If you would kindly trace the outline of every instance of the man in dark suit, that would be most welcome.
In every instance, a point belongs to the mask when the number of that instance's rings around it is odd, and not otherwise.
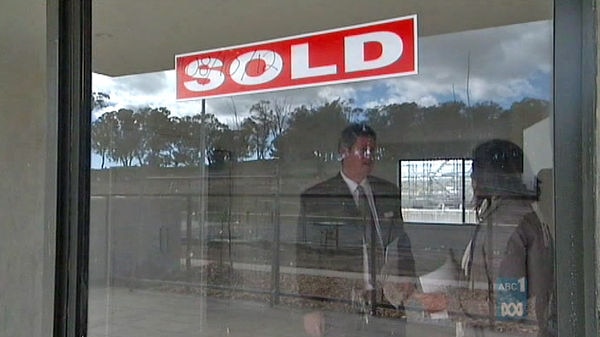
[[[301,207],[297,230],[299,245],[297,259],[298,267],[331,271],[326,282],[320,282],[308,275],[298,275],[299,293],[305,297],[319,299],[324,303],[329,298],[335,297],[350,300],[356,309],[366,315],[377,315],[378,309],[377,304],[388,303],[403,311],[403,302],[416,288],[415,266],[409,239],[403,228],[399,191],[395,184],[370,175],[374,167],[376,147],[376,133],[366,124],[351,124],[342,131],[339,144],[339,152],[342,160],[341,171],[336,175],[307,189],[301,196]],[[305,315],[304,326],[307,333],[313,336],[322,336],[325,330],[325,316],[319,309]]]

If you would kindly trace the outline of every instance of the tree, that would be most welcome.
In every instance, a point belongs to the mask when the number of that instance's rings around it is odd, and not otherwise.
[[[546,118],[550,115],[550,103],[546,100],[531,98],[523,98],[521,101],[513,103],[510,108],[503,117],[507,119],[509,123],[514,125],[516,124],[519,128],[524,129]]]
[[[138,152],[142,148],[141,139],[142,135],[139,118],[135,114],[133,110],[127,109],[119,109],[121,110],[106,112],[92,123],[92,150],[96,153],[103,157],[101,166],[104,167],[106,159],[107,158],[120,163],[124,166],[131,166]]]
[[[271,123],[271,135],[272,139],[271,144],[271,154],[274,158],[279,156],[279,150],[276,145],[277,143],[277,139],[282,136],[289,126],[290,117],[292,112],[291,105],[284,99],[278,100],[276,99],[272,101],[271,117],[270,115]]]
[[[93,122],[91,128],[91,145],[93,152],[101,156],[101,168],[104,168],[107,157],[109,157],[114,147],[114,141],[118,127],[118,123],[116,117],[116,111],[105,113]]]
[[[274,114],[270,105],[270,101],[262,100],[250,107],[250,112],[251,116],[245,119],[242,124],[242,127],[248,131],[251,131],[251,139],[252,147],[256,154],[256,158],[259,160],[265,159],[267,154],[271,151],[271,138],[274,128],[272,115]]]
[[[252,105],[250,109],[250,116],[243,120],[240,130],[244,136],[249,136],[248,139],[251,151],[255,153],[256,158],[259,160],[265,159],[269,156],[278,156],[277,140],[287,129],[289,124],[291,112],[291,105],[284,99],[275,99],[271,101],[267,100],[262,100]]]
[[[214,147],[216,151],[227,151],[228,159],[233,162],[238,162],[249,156],[251,152],[249,142],[251,135],[247,129],[241,129],[233,130],[229,128],[224,128],[222,132],[216,140],[215,139]]]
[[[518,141],[522,135],[523,129],[549,115],[551,105],[548,101],[531,98],[525,98],[505,110],[495,102],[482,102],[469,107],[462,102],[451,101],[430,107],[420,107],[415,102],[384,105],[366,109],[351,106],[353,101],[334,100],[318,106],[301,106],[294,109],[284,100],[262,100],[251,106],[249,115],[236,129],[231,129],[212,114],[198,114],[193,116],[173,117],[166,107],[153,108],[147,107],[106,112],[92,123],[92,150],[102,157],[101,168],[105,167],[107,158],[124,166],[131,166],[136,161],[140,164],[160,167],[179,166],[215,165],[227,161],[238,162],[251,157],[262,160],[270,156],[280,158],[288,162],[309,160],[315,162],[317,167],[324,167],[324,163],[337,160],[339,134],[349,121],[363,120],[372,126],[378,134],[379,158],[394,163],[400,153],[427,154],[437,153],[441,155],[456,152],[456,146],[468,147],[471,142],[492,137],[507,137]],[[95,106],[108,107],[108,94],[94,93]]]
[[[111,150],[112,146],[111,141],[112,141],[114,126],[110,124],[115,120],[110,121],[115,115],[109,116],[107,113],[92,122],[91,139],[91,146],[93,152],[101,156],[101,168],[105,167],[106,160]],[[110,97],[108,94],[101,92],[93,92],[91,101],[92,103],[92,112],[106,107],[111,106]]]
[[[212,114],[198,114],[193,116],[178,117],[173,119],[174,126],[173,131],[174,135],[170,155],[171,160],[174,166],[192,166],[204,165],[204,159],[210,165],[219,160],[220,152],[221,140],[223,136],[229,129],[227,125],[222,123]]]
[[[248,147],[249,151],[255,155],[257,159],[262,159],[261,153],[264,153],[261,148],[260,136],[258,136],[258,128],[257,124],[251,117],[247,117],[242,121],[241,128],[242,133],[248,135]]]
[[[467,123],[470,129],[465,132],[469,132],[474,133],[478,139],[488,139],[494,137],[498,137],[498,120],[504,112],[504,109],[497,103],[490,101],[488,102],[482,102],[466,108],[465,113]]]
[[[523,130],[540,121],[548,117],[551,110],[549,101],[533,98],[523,98],[521,101],[513,103],[510,108],[503,114],[497,124],[504,126],[504,133],[510,136],[511,139],[518,143],[522,143],[523,134]]]
[[[115,112],[116,122],[116,130],[113,144],[115,146],[111,149],[110,158],[115,161],[120,162],[123,166],[128,167],[133,165],[133,160],[139,157],[139,152],[142,147],[142,131],[139,114],[135,114],[133,110],[129,109],[120,109]]]
[[[461,102],[446,102],[435,106],[422,109],[423,113],[423,134],[441,134],[446,138],[453,136],[459,138],[462,136],[466,119],[465,113],[466,105]]]
[[[101,92],[93,92],[92,95],[92,111],[94,111],[98,109],[109,107],[111,104],[110,100],[110,96],[108,94]]]
[[[366,121],[379,135],[392,134],[396,135],[401,134],[405,134],[407,130],[414,126],[417,122],[419,113],[421,108],[415,103],[403,103],[399,104],[396,103],[368,109],[365,111]]]
[[[140,163],[151,166],[169,166],[171,163],[171,158],[169,152],[171,145],[175,140],[176,133],[174,129],[174,123],[170,116],[170,111],[163,106],[158,108],[142,108],[136,115],[140,123],[141,129],[141,147],[136,153],[137,158]]]
[[[216,116],[212,114],[205,114],[204,116],[200,115],[201,122],[205,130],[206,140],[205,142],[206,148],[205,147],[207,161],[209,165],[214,165],[218,161],[223,160],[222,155],[224,150],[227,150],[226,152],[230,152],[227,149],[220,147],[222,138],[224,133],[229,129],[227,125],[220,122]]]
[[[309,159],[318,162],[325,162],[337,159],[337,146],[339,135],[341,131],[348,123],[343,104],[338,99],[332,102],[328,102],[321,106],[313,108],[302,106],[295,109],[291,116],[289,127],[276,141],[276,146],[280,151],[280,156],[288,161],[303,160]]]
[[[198,166],[201,162],[202,133],[200,119],[194,116],[185,116],[183,117],[175,117],[172,119],[174,134],[176,135],[172,143],[171,142],[170,154],[172,164],[176,167],[180,165],[185,166]]]

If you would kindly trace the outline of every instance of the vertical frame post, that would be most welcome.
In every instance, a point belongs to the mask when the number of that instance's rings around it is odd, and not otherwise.
[[[556,276],[558,323],[559,336],[596,336],[598,320],[595,308],[596,287],[595,282],[596,267],[594,262],[596,249],[593,235],[595,207],[593,197],[597,182],[594,176],[594,166],[595,146],[593,140],[594,128],[589,126],[595,118],[596,72],[596,42],[594,37],[596,26],[594,22],[595,9],[594,0],[555,0],[554,37],[554,156],[554,173],[556,240]]]
[[[87,335],[89,229],[90,188],[91,112],[91,0],[61,0],[57,2],[58,20],[58,130],[57,158],[57,218],[54,331],[54,337],[78,337]]]

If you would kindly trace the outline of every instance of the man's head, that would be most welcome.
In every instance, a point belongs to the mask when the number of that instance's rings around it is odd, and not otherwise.
[[[371,172],[374,166],[375,153],[376,149],[376,134],[374,130],[367,125],[362,123],[352,123],[342,131],[339,143],[339,150],[342,160],[342,170],[346,176],[358,183],[368,176]]]
[[[525,192],[521,178],[523,170],[523,152],[519,146],[507,140],[494,139],[483,143],[477,146],[474,150],[472,156],[472,173],[471,175],[474,191],[477,198],[486,198],[494,196],[512,196],[521,195]]]

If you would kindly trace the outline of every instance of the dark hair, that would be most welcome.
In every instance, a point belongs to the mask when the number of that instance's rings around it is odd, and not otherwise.
[[[472,178],[476,183],[476,199],[483,199],[498,196],[529,198],[536,194],[526,189],[521,179],[523,171],[523,152],[519,146],[510,141],[498,139],[494,139],[478,145],[472,152]]]
[[[367,137],[371,138],[376,141],[376,133],[371,127],[364,123],[351,123],[342,131],[338,145],[338,150],[347,149],[351,148],[355,143],[358,137]]]
[[[521,174],[523,171],[523,152],[519,146],[507,140],[495,139],[478,145],[473,151],[472,155],[473,165],[472,167],[474,176],[480,172],[507,174]]]

